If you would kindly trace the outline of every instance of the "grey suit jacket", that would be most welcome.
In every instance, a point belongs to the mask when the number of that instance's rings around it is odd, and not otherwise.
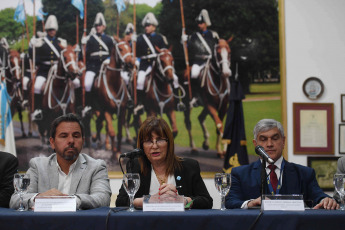
[[[345,157],[342,157],[338,159],[337,166],[337,173],[345,174]]]
[[[337,165],[337,169],[336,173],[339,174],[345,174],[345,157],[342,157],[338,159]],[[337,200],[338,203],[342,203],[340,201],[340,197],[338,193],[334,190],[333,197],[333,198]]]
[[[95,159],[85,154],[81,153],[78,157],[71,182],[69,195],[74,195],[80,198],[81,203],[80,204],[79,209],[89,209],[106,206],[110,206],[110,200],[111,192],[106,165],[104,161]],[[53,188],[58,188],[59,181],[58,170],[56,162],[56,155],[55,153],[47,157],[37,157],[30,160],[29,165],[30,167],[27,172],[30,176],[30,185],[27,194],[24,195],[24,204],[28,204],[29,200],[38,193],[42,193]],[[17,194],[13,194],[10,201],[10,208],[18,209],[19,205],[19,197]]]

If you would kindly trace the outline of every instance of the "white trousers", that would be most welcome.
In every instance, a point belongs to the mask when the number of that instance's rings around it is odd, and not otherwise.
[[[42,88],[45,82],[46,82],[46,78],[45,78],[42,76],[37,76],[35,80],[34,91],[35,94],[41,94],[42,90]],[[26,90],[28,89],[27,85],[29,81],[29,78],[25,76],[24,75],[23,82],[23,89]],[[75,89],[80,87],[81,86],[79,78],[75,78],[73,81],[73,86],[74,84]]]
[[[90,92],[92,88],[92,83],[93,85],[94,78],[96,74],[96,73],[91,71],[87,71],[85,75],[85,90],[86,92]]]
[[[148,67],[146,71],[142,71],[142,70],[138,72],[137,87],[138,90],[143,90],[144,88],[144,86],[146,75],[150,73],[152,69],[152,67]],[[176,74],[174,72],[173,80],[173,84],[174,88],[178,88],[179,84],[178,82],[178,78]]]
[[[37,94],[41,94],[42,90],[42,88],[45,82],[46,82],[46,78],[42,76],[37,76],[35,80],[34,89],[34,93]]]
[[[30,80],[30,78],[26,76],[24,76],[23,79],[23,90],[28,90],[28,83]]]
[[[197,79],[199,76],[201,71],[204,66],[205,65],[200,65],[202,66],[195,64],[193,64],[191,70],[191,78],[193,79]]]

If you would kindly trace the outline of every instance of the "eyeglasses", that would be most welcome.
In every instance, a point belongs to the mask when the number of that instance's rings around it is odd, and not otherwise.
[[[160,147],[167,143],[168,141],[168,139],[158,139],[156,140],[148,140],[143,142],[143,146],[146,147],[151,147],[155,144],[154,143],[159,147]]]

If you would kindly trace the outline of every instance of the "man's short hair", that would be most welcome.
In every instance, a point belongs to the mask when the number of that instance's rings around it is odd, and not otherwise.
[[[280,122],[273,119],[263,119],[259,121],[254,128],[253,132],[254,138],[254,140],[257,140],[257,137],[259,133],[268,131],[274,128],[278,128],[279,131],[282,137],[284,137],[284,129],[281,123]]]
[[[58,117],[53,121],[51,125],[50,136],[51,137],[54,139],[56,134],[56,129],[58,125],[62,122],[76,122],[80,125],[82,136],[83,138],[84,136],[84,126],[79,116],[75,114],[71,113],[64,115]]]

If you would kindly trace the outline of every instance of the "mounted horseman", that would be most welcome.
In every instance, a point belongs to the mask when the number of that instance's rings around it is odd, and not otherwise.
[[[86,37],[82,37],[82,44],[86,44],[86,71],[84,84],[85,90],[85,108],[83,114],[90,110],[94,111],[98,110],[97,105],[96,97],[95,96],[95,92],[93,88],[95,79],[98,76],[103,63],[109,63],[110,59],[110,53],[113,47],[114,43],[113,39],[104,32],[106,28],[106,22],[103,15],[100,11],[95,17],[94,26],[95,30],[91,30],[91,33]]]
[[[204,140],[203,147],[206,151],[209,147],[209,134],[204,121],[209,114],[215,123],[217,136],[216,145],[218,158],[224,156],[226,146],[221,144],[221,138],[223,134],[223,119],[226,113],[227,109],[230,92],[230,83],[229,78],[231,75],[230,65],[231,61],[231,50],[228,44],[232,38],[228,40],[220,39],[217,33],[207,28],[211,23],[207,10],[203,9],[196,18],[199,30],[191,35],[188,41],[188,49],[192,65],[191,72],[191,85],[193,97],[189,103],[190,108],[198,106],[203,105],[202,112],[197,116],[203,132]],[[196,152],[196,150],[191,131],[190,109],[185,110],[185,123],[189,136],[192,152]],[[188,36],[182,34],[182,40],[186,43]]]
[[[153,65],[155,64],[157,56],[156,46],[160,49],[167,49],[168,45],[167,39],[162,34],[156,33],[156,29],[159,23],[153,13],[149,12],[145,16],[142,21],[142,25],[145,29],[145,33],[138,36],[136,43],[137,56],[140,62],[137,83],[137,98],[138,100],[137,105],[134,110],[134,114],[141,114],[143,111],[143,100],[145,92],[146,88],[144,90],[146,77],[151,73]],[[177,92],[179,88],[178,78],[174,73],[173,86],[175,95],[179,95]]]
[[[33,37],[30,42],[30,54],[34,46],[36,50],[36,58],[37,72],[34,85],[34,111],[31,115],[32,120],[42,120],[43,118],[42,104],[43,98],[43,92],[49,71],[53,65],[57,64],[62,50],[67,47],[67,40],[57,37],[56,36],[58,29],[58,22],[55,15],[50,15],[47,19],[45,25],[46,35],[37,38]],[[76,78],[76,81],[80,80]]]
[[[7,64],[9,50],[9,46],[7,42],[7,39],[3,37],[0,41],[0,79],[1,77],[0,81],[4,80],[1,78],[5,77],[6,66]]]
[[[200,88],[200,75],[203,71],[210,63],[214,57],[214,47],[218,44],[219,36],[217,32],[212,30],[209,30],[208,27],[211,26],[211,21],[209,17],[208,11],[206,9],[202,9],[200,13],[195,20],[198,27],[198,31],[192,34],[188,40],[188,35],[183,35],[182,38],[183,41],[188,41],[188,49],[192,67],[191,68],[191,81],[192,93],[193,97],[190,103],[191,107],[196,107],[203,103],[199,100],[198,96]],[[231,74],[229,72],[229,77]]]

